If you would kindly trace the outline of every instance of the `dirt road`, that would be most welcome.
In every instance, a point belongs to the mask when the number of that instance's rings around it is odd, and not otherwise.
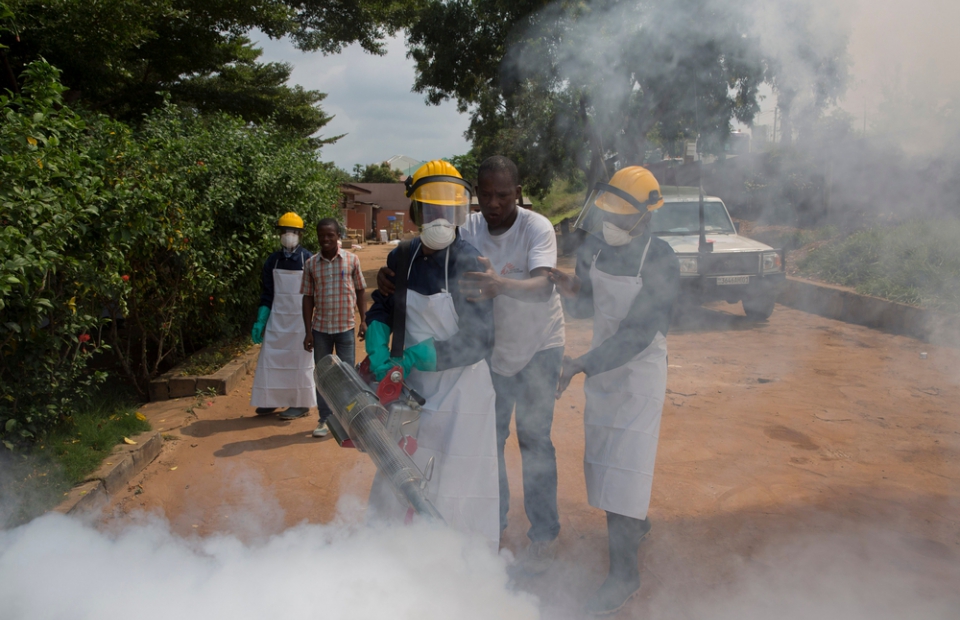
[[[721,305],[696,312],[673,327],[668,339],[670,368],[651,510],[654,530],[642,549],[645,585],[621,617],[676,617],[690,614],[718,593],[738,588],[746,573],[761,576],[813,563],[813,573],[883,571],[884,582],[907,583],[918,596],[953,591],[960,575],[960,352],[826,319],[778,306],[769,323],[748,323],[738,306]],[[255,417],[248,404],[251,376],[234,393],[208,401],[182,400],[144,410],[167,437],[162,455],[108,507],[109,520],[122,520],[133,510],[161,511],[180,533],[244,532],[253,527],[243,515],[260,514],[258,526],[275,532],[300,521],[325,522],[334,517],[340,496],[350,496],[355,511],[366,495],[375,470],[366,456],[311,437],[316,415],[291,422]],[[578,378],[555,407],[554,439],[558,453],[562,560],[547,575],[519,585],[542,596],[549,615],[564,617],[598,586],[607,568],[603,514],[587,505],[583,479],[582,380]],[[522,510],[519,453],[513,436],[506,452],[514,496],[504,546],[522,550],[528,525]],[[567,351],[576,355],[588,349],[591,321],[570,321],[567,326]],[[383,246],[359,251],[370,285],[385,254]],[[838,552],[825,561],[816,549]]]

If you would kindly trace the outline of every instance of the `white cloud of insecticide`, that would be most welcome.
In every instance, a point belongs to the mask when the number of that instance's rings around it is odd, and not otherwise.
[[[489,551],[483,540],[470,539],[448,529],[420,526],[347,530],[342,526],[300,525],[255,544],[245,544],[235,537],[183,538],[172,533],[165,522],[156,520],[127,527],[112,535],[61,515],[48,515],[19,528],[0,533],[0,616],[5,620],[89,619],[108,620],[135,617],[139,620],[243,620],[321,618],[325,620],[380,618],[425,620],[499,618],[514,620],[530,620],[540,617],[534,596],[508,591],[504,561]]]

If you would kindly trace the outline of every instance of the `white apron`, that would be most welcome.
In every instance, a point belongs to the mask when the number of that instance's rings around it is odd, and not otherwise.
[[[273,269],[274,297],[271,310],[265,329],[251,394],[251,407],[313,407],[317,405],[313,376],[314,361],[312,353],[304,350],[303,343],[305,335],[302,314],[302,294],[300,294],[303,271]]]
[[[410,456],[423,473],[430,458],[434,458],[433,474],[425,492],[450,526],[460,531],[482,535],[496,549],[499,543],[499,491],[496,439],[495,394],[486,361],[481,360],[473,365],[436,372],[412,371],[406,382],[426,399],[420,417],[416,451]],[[458,330],[458,318],[452,296],[446,287],[439,293],[427,296],[408,290],[405,343],[408,347],[432,337],[437,341],[449,340]],[[378,473],[371,488],[370,509],[375,516],[395,520],[404,519],[408,507],[400,503],[387,481]],[[445,285],[449,255],[445,267]]]
[[[585,448],[584,467],[589,504],[600,509],[638,519],[645,519],[649,506],[660,423],[666,388],[667,361],[666,338],[658,332],[651,344],[623,366],[591,376],[585,380]],[[597,269],[595,256],[590,272],[593,289],[594,311],[594,330],[591,351],[616,333],[620,323],[627,315],[643,284],[639,269],[636,276],[612,276]],[[649,239],[641,259],[641,270],[650,244]]]

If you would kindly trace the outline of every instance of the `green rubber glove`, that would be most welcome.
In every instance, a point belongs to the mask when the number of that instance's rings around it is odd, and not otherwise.
[[[398,366],[404,368],[405,377],[407,373],[403,360],[391,357],[378,366],[374,367],[373,363],[371,363],[371,369],[375,377],[378,381],[382,380],[391,369]]]
[[[408,376],[412,368],[427,372],[435,372],[437,367],[437,355],[433,337],[404,349],[403,363],[404,375]]]
[[[251,337],[253,344],[262,344],[265,329],[271,310],[268,306],[260,306],[258,310],[258,317],[252,328]]]
[[[365,338],[365,349],[370,361],[370,369],[379,381],[389,368],[383,369],[381,375],[377,376],[378,371],[390,360],[389,340],[391,331],[390,327],[384,323],[379,321],[372,321],[368,326]]]

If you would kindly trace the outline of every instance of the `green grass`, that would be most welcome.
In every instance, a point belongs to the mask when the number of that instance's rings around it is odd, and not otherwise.
[[[584,189],[576,189],[570,181],[558,181],[553,183],[549,193],[541,200],[531,200],[533,210],[547,217],[555,225],[567,217],[575,217],[581,209],[587,193]]]
[[[98,468],[114,447],[127,438],[151,429],[149,424],[137,416],[136,401],[131,394],[114,386],[104,386],[86,406],[78,407],[76,412],[27,451],[11,452],[0,448],[0,528],[20,524],[54,507],[72,486],[82,481]]]
[[[212,374],[243,353],[253,345],[248,335],[244,337],[219,342],[202,352],[192,355],[180,371],[180,376],[200,376]]]
[[[855,288],[858,292],[909,304],[951,312],[960,312],[960,220],[916,220],[892,227],[868,229],[826,244],[812,251],[799,264],[802,273],[830,282]]]
[[[775,248],[781,248],[789,251],[806,246],[811,243],[829,240],[835,238],[840,234],[835,226],[828,226],[812,229],[806,229],[789,226],[754,226],[744,230],[744,234],[748,237],[765,243]]]

